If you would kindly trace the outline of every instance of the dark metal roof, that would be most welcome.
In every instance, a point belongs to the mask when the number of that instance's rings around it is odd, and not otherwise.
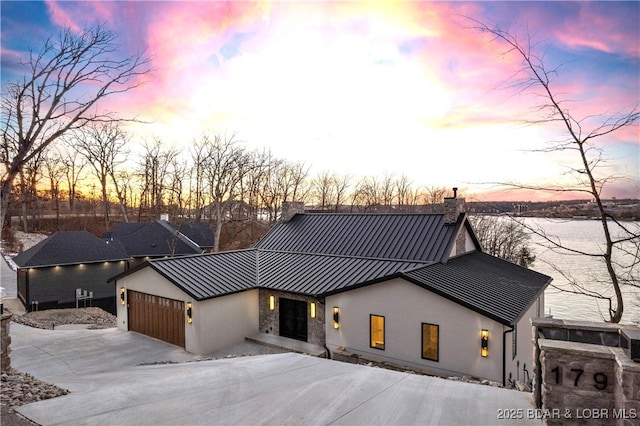
[[[473,252],[462,256],[450,259],[447,263],[438,263],[402,274],[409,280],[445,297],[506,325],[514,325],[551,281],[550,277],[484,253]]]
[[[354,286],[386,278],[399,272],[414,269],[425,265],[425,263],[401,261],[380,260],[335,256],[283,253],[250,249],[244,250],[178,258],[149,260],[151,267],[197,300],[202,300],[257,287],[267,288],[319,297],[328,292],[335,292]],[[129,275],[125,273],[119,276]]]
[[[399,272],[414,269],[425,265],[424,263],[403,261],[368,259],[362,258],[322,255],[299,254],[265,251],[259,251],[259,262],[258,287],[267,288],[319,297],[331,292],[337,292],[354,286],[386,279]]]
[[[253,250],[237,251],[176,258],[158,259],[149,261],[151,267],[197,300],[201,300],[232,293],[256,287],[257,277],[257,252]]]
[[[456,225],[445,224],[443,214],[298,214],[288,221],[278,223],[255,247],[259,249],[287,252],[325,254],[381,259],[424,261],[442,261],[447,254],[447,249],[455,235]]]
[[[90,233],[86,231],[62,231],[56,233],[15,257],[13,260],[20,268],[41,267],[86,263],[92,263],[110,261],[127,260],[131,258],[115,246],[111,245]]]
[[[149,265],[195,299],[202,300],[254,288],[265,288],[313,296],[319,298],[397,277],[401,277],[504,324],[514,324],[550,282],[549,277],[477,251],[449,259],[448,254],[457,231],[464,225],[470,231],[473,241],[478,244],[463,214],[454,225],[445,224],[441,214],[306,214],[294,216],[291,221],[278,223],[253,249],[179,258],[150,260]],[[133,273],[137,268],[110,279],[115,280]]]
[[[159,220],[154,222],[141,224],[116,224],[107,241],[112,241],[116,242],[132,257],[189,255],[202,253],[202,249],[194,242],[181,233],[178,232],[166,221]]]

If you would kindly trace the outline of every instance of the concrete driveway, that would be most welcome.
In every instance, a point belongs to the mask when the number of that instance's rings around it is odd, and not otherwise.
[[[41,425],[76,424],[144,425],[265,424],[447,424],[453,425],[541,424],[526,418],[531,406],[531,395],[514,391],[343,363],[290,353],[175,364],[138,365],[144,362],[187,361],[199,358],[178,348],[144,336],[115,329],[99,330],[38,330],[12,323],[12,364],[15,368],[72,391],[69,395],[22,406],[18,412]],[[498,409],[522,410],[524,420],[499,420]]]

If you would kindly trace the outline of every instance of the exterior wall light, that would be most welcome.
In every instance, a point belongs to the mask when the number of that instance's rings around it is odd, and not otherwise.
[[[334,329],[338,329],[340,327],[339,320],[339,311],[340,313],[339,307],[333,307],[333,325]]]
[[[120,301],[121,305],[125,305],[125,289],[126,288],[122,287],[120,289]]]
[[[315,302],[311,302],[310,305],[310,317],[312,318],[316,318],[316,304]]]
[[[488,330],[484,329],[481,332],[481,356],[483,357],[487,357],[488,355]]]
[[[192,319],[192,304],[193,303],[189,302],[186,305],[187,324],[191,324],[193,320]]]
[[[269,298],[269,310],[273,311],[275,308],[275,297],[274,295],[270,295]]]

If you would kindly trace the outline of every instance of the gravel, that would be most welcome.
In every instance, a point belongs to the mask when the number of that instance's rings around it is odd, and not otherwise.
[[[1,388],[0,401],[2,405],[8,406],[10,411],[19,406],[68,394],[68,390],[60,388],[54,385],[42,381],[26,373],[21,372],[12,368],[10,368],[1,373]]]

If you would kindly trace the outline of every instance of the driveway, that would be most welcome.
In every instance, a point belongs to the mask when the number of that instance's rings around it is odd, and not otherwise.
[[[525,411],[531,408],[531,394],[392,371],[288,353],[175,364],[139,365],[144,362],[191,361],[199,358],[176,347],[148,337],[115,329],[97,330],[39,330],[12,323],[12,367],[72,391],[69,395],[22,406],[18,410],[22,415],[42,425],[82,424],[157,425],[194,424],[476,424],[541,424],[532,420],[505,421],[497,418],[498,410],[506,408]]]

